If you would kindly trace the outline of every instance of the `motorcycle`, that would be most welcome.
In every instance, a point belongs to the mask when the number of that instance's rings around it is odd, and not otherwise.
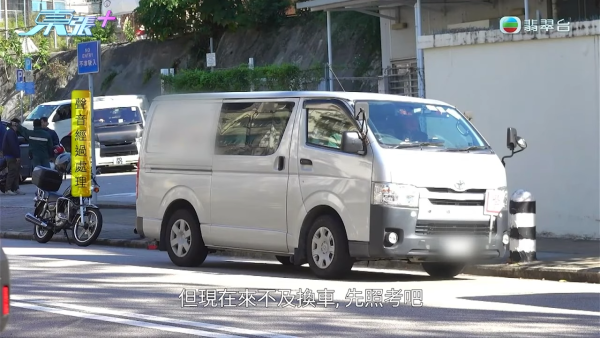
[[[65,152],[59,155],[54,162],[55,170],[39,166],[33,169],[32,182],[38,188],[34,198],[34,212],[25,214],[25,220],[34,225],[34,239],[40,243],[47,243],[56,234],[63,230],[69,244],[71,243],[66,230],[71,230],[73,241],[79,246],[85,247],[93,243],[101,232],[103,220],[102,215],[98,207],[92,204],[89,198],[81,198],[72,196],[72,190],[70,185],[62,194],[57,193],[70,168],[70,154]],[[93,191],[97,193],[100,187],[96,181],[95,175],[92,174]],[[82,209],[83,211],[83,223],[82,220]]]

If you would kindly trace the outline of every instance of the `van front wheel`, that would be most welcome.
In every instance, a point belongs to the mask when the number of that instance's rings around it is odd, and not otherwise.
[[[348,240],[342,222],[338,219],[329,215],[317,217],[308,233],[306,244],[307,259],[310,267],[314,274],[319,277],[325,279],[338,279],[343,277],[349,273],[353,267],[354,261],[349,255]]]
[[[179,209],[169,219],[167,232],[165,238],[167,242],[167,249],[170,259],[175,265],[185,267],[195,267],[201,265],[205,260],[208,254],[208,250],[203,241],[200,230],[200,226],[191,212],[185,209]]]
[[[452,263],[430,262],[423,262],[422,266],[425,272],[426,272],[432,277],[437,278],[450,279],[460,274],[465,267],[465,264],[461,263]]]

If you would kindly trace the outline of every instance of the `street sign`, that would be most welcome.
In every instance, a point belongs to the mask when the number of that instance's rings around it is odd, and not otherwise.
[[[16,91],[24,91],[25,87],[24,82],[24,73],[23,69],[17,69],[16,74]]]
[[[24,91],[25,91],[25,95],[32,95],[35,93],[35,89],[34,82],[25,82],[25,86]]]
[[[91,41],[77,44],[77,54],[78,74],[80,75],[98,73],[100,69],[100,41]]]
[[[27,57],[26,59],[25,57],[25,70],[31,71],[32,69],[32,62],[31,58]]]
[[[92,150],[92,138],[91,131],[92,109],[91,105],[92,99],[91,91],[81,90],[72,90],[71,107],[72,116],[71,121],[71,143],[73,151],[71,156],[71,195],[75,197],[90,197],[92,193],[92,182],[91,175],[93,166],[92,161],[94,154]]]
[[[33,95],[35,92],[34,80],[33,71],[31,70],[25,70],[24,73],[24,90],[26,95]]]
[[[209,67],[216,67],[216,53],[207,53],[206,56],[206,66]]]
[[[29,70],[25,70],[24,73],[24,82],[34,82],[34,80],[33,71]]]

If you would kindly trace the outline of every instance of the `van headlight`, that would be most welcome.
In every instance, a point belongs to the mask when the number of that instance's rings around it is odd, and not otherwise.
[[[386,183],[375,183],[373,186],[373,204],[400,207],[418,207],[419,203],[419,191],[415,186],[402,184]]]

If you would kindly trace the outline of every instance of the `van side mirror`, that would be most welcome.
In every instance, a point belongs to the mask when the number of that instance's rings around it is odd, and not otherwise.
[[[507,127],[507,142],[506,144],[508,149],[512,151],[513,150],[515,149],[517,142],[517,130],[514,128],[509,127],[508,129]]]
[[[521,152],[527,148],[527,144],[524,138],[519,137],[515,128],[509,127],[507,130],[507,148],[511,151],[510,155],[502,157],[501,161],[504,166],[505,164],[505,159],[510,158],[515,154]],[[518,145],[520,149],[515,151]]]
[[[364,143],[360,137],[359,133],[355,131],[347,131],[342,134],[341,150],[344,152],[363,155],[365,152],[364,147]]]

